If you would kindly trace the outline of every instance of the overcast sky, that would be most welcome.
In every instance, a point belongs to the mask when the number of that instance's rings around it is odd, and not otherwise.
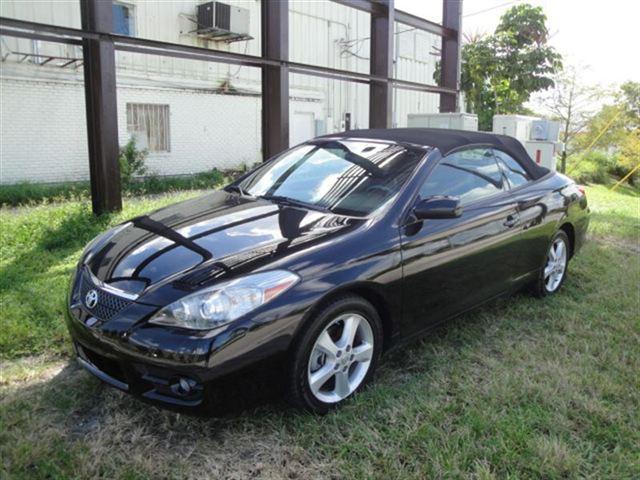
[[[551,35],[550,43],[562,54],[565,62],[588,68],[583,69],[583,81],[588,84],[597,83],[607,87],[630,80],[640,81],[640,0],[530,0],[526,1],[490,0],[463,0],[463,32],[468,33],[491,33],[495,28],[501,15],[512,6],[519,3],[526,3],[542,7],[548,18],[547,24]],[[395,0],[395,8],[441,23],[442,9],[442,0]]]

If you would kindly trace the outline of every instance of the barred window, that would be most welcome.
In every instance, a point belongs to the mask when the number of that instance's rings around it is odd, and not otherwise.
[[[170,142],[169,105],[157,104],[150,104],[126,103],[127,119],[127,131],[135,138],[138,145],[141,149],[147,149],[151,152],[170,152]]]

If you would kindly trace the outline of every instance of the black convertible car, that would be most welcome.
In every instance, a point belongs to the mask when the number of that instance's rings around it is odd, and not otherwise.
[[[228,392],[220,385],[230,380],[247,381],[249,373],[267,369],[286,384],[287,396],[294,404],[321,413],[351,397],[369,381],[383,352],[495,297],[527,287],[540,297],[556,293],[564,281],[568,262],[584,242],[589,212],[584,191],[571,180],[534,163],[515,139],[490,134],[432,129],[354,130],[314,139],[265,162],[222,190],[133,219],[95,238],[83,253],[71,286],[67,321],[80,364],[103,381],[148,400],[172,407],[200,410]]]

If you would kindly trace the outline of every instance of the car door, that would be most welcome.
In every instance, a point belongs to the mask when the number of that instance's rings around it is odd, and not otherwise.
[[[508,191],[504,176],[490,148],[468,148],[441,158],[419,189],[416,201],[432,196],[444,195],[458,197],[462,208],[461,217],[451,219],[435,219],[419,221],[410,218],[402,225],[400,234],[403,260],[403,299],[406,310],[404,325],[406,335],[419,331],[476,305],[508,289],[512,270],[518,257],[511,247],[513,229],[518,223],[516,205]]]
[[[523,166],[509,154],[499,149],[493,149],[494,155],[506,178],[513,198],[517,206],[519,220],[514,233],[516,235],[514,247],[520,253],[514,275],[514,281],[521,279],[525,282],[528,274],[533,274],[540,268],[545,258],[550,238],[553,233],[553,225],[545,221],[545,217],[548,213],[545,198],[548,193],[547,189],[533,182],[532,178]]]

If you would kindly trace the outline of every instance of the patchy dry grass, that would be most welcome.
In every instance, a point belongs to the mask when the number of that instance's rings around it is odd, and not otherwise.
[[[611,193],[600,187],[590,187],[588,194],[594,210],[592,230],[596,237],[571,264],[569,277],[560,295],[541,301],[522,295],[499,301],[448,324],[423,340],[387,357],[373,386],[342,409],[324,417],[301,414],[280,403],[263,406],[242,415],[217,419],[194,418],[159,410],[102,385],[64,357],[60,316],[53,314],[37,327],[61,339],[45,344],[26,335],[5,336],[2,348],[11,348],[0,378],[0,476],[7,478],[476,478],[640,478],[640,316],[639,197],[632,192]],[[58,247],[46,250],[41,271],[28,263],[21,275],[17,261],[29,257],[15,242],[7,248],[16,258],[2,257],[1,269],[11,272],[14,284],[2,280],[2,298],[26,294],[23,282],[28,278],[44,302],[51,306],[86,234],[77,229],[81,240],[48,238]],[[54,211],[50,225],[34,230],[33,226],[48,216],[37,209],[22,211],[11,225],[13,229],[31,228],[33,237],[41,246],[51,231],[60,232],[65,220]],[[11,312],[26,315],[35,307],[14,302]],[[14,357],[36,353],[46,347],[54,357]],[[72,218],[79,219],[74,206],[51,207],[67,209]],[[131,208],[143,210],[152,204],[141,204]],[[49,282],[46,274],[60,275]],[[3,329],[6,318],[3,304]]]

